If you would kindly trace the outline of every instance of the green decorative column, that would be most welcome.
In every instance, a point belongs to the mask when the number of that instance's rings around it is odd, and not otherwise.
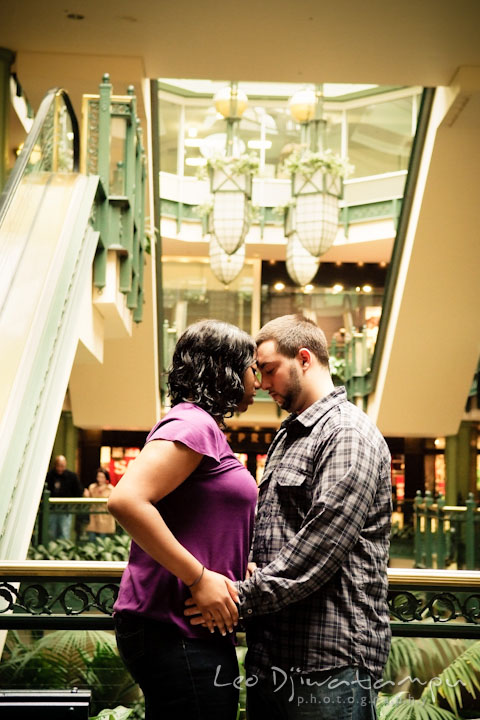
[[[446,505],[456,505],[460,502],[464,504],[470,492],[474,490],[476,479],[476,436],[472,424],[468,422],[462,422],[456,436],[447,436],[445,451],[446,473]]]
[[[0,191],[4,187],[7,175],[8,165],[8,128],[10,101],[10,69],[16,54],[5,48],[0,48]]]

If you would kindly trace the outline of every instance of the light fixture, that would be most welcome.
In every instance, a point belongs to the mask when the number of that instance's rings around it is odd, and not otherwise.
[[[371,293],[373,289],[371,285],[367,284],[366,284],[362,286],[362,291],[366,293]]]
[[[249,210],[248,206],[249,196],[246,191],[239,188],[233,189],[234,180],[226,175],[226,171],[217,171],[212,172],[212,191],[214,199],[213,206],[209,219],[209,232],[216,237],[218,243],[227,254],[235,253],[243,243],[249,228]],[[225,174],[224,183],[220,181]]]
[[[342,284],[337,283],[336,285],[335,283],[332,289],[332,293],[335,294],[341,293],[343,291],[344,287]]]
[[[308,294],[312,293],[314,289],[314,285],[313,285],[309,283],[305,285],[303,289],[304,294]]]
[[[288,273],[294,282],[301,286],[305,286],[313,279],[317,272],[320,263],[319,258],[314,257],[307,251],[299,240],[296,234],[292,234],[288,239],[286,253],[286,266]]]
[[[248,97],[243,91],[239,89],[237,83],[231,83],[231,84],[220,89],[214,96],[214,101],[215,109],[226,119],[232,119],[237,120],[242,116],[248,104]]]
[[[312,257],[319,258],[332,246],[337,236],[339,213],[339,203],[343,190],[342,178],[346,170],[346,164],[329,150],[324,150],[324,138],[326,123],[323,117],[323,87],[319,85],[314,89],[308,88],[295,93],[290,100],[289,109],[292,116],[301,126],[301,151],[293,154],[285,160],[285,168],[290,173],[292,181],[292,200],[287,207],[285,214],[285,234],[287,238],[295,235],[305,249]]]
[[[298,124],[303,124],[310,122],[313,118],[315,113],[316,97],[313,89],[302,89],[294,94],[290,99],[288,106],[291,114]]]
[[[279,292],[283,291],[285,289],[285,285],[283,282],[279,281],[278,281],[273,286],[276,291]]]
[[[250,207],[251,189],[254,164],[251,157],[239,155],[239,148],[246,146],[236,137],[236,127],[247,106],[248,99],[245,93],[239,89],[237,83],[232,82],[229,86],[218,91],[214,98],[215,108],[226,119],[227,127],[222,153],[207,159],[210,177],[210,187],[214,205],[208,217],[208,231],[222,250],[229,255],[236,254],[242,246],[250,226],[251,211]],[[237,259],[242,255],[237,255]]]
[[[228,254],[223,250],[214,235],[210,240],[209,252],[210,260],[210,266],[214,275],[224,284],[228,285],[236,278],[243,268],[245,257],[245,245],[243,245],[234,253]]]

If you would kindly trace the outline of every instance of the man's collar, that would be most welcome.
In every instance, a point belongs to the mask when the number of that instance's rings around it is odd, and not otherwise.
[[[343,386],[338,386],[330,393],[321,399],[311,405],[298,415],[293,413],[286,418],[281,424],[280,429],[293,429],[293,424],[297,422],[307,428],[312,426],[318,422],[322,416],[335,406],[347,400],[346,391]]]

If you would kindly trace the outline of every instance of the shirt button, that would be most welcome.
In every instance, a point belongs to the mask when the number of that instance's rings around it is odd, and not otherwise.
[[[253,611],[252,609],[247,609],[247,614],[251,615]]]

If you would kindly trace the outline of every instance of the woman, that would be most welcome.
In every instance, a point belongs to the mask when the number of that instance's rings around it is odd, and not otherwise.
[[[109,534],[114,534],[116,529],[114,518],[106,512],[106,505],[96,504],[91,506],[91,512],[88,524],[85,529],[88,535],[89,540],[95,541],[97,537],[104,537]],[[96,481],[89,485],[88,489],[84,489],[84,497],[101,498],[109,498],[112,490],[108,472],[101,467],[96,470]]]
[[[258,383],[256,376],[254,342],[247,334],[231,325],[213,319],[192,324],[181,336],[177,344],[168,381],[172,408],[150,433],[145,446],[113,491],[108,504],[109,509],[133,538],[129,561],[123,576],[115,609],[115,624],[120,655],[145,694],[146,719],[232,720],[236,718],[238,694],[234,685],[238,670],[232,632],[238,617],[235,603],[236,593],[232,582],[245,576],[253,526],[257,489],[254,479],[233,454],[222,431],[224,418],[236,411],[244,411],[252,403]],[[184,602],[191,595],[202,612],[208,627],[192,627],[184,615]],[[221,632],[214,631],[214,622]]]

